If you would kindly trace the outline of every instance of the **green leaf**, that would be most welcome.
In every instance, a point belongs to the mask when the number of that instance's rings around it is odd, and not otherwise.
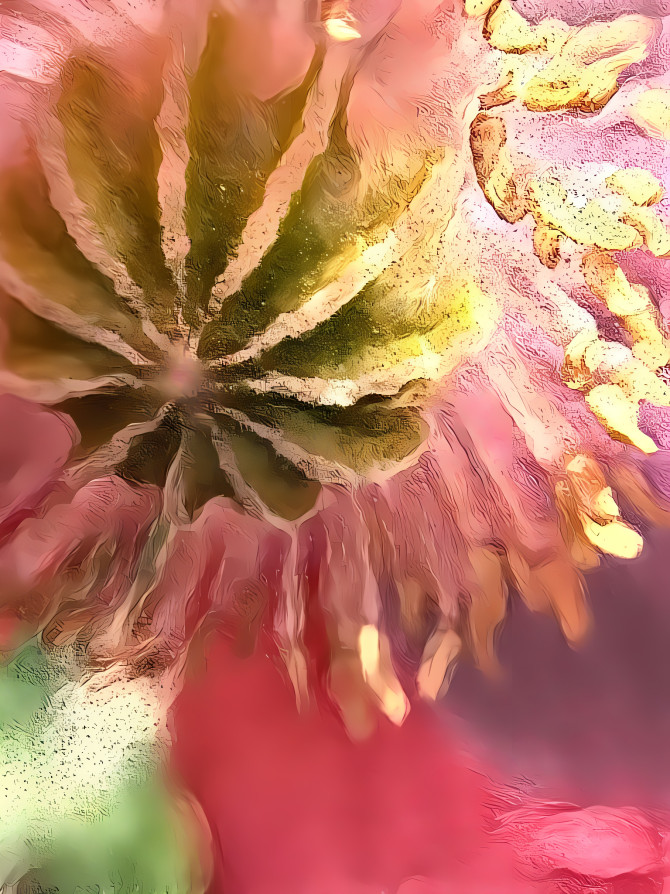
[[[0,729],[7,730],[11,727],[25,727],[36,712],[47,704],[49,695],[58,688],[58,684],[66,681],[66,677],[62,669],[60,674],[54,673],[54,669],[49,667],[43,651],[36,644],[32,643],[25,646],[20,653],[9,663],[0,669]]]
[[[128,688],[101,705],[95,698],[82,702],[79,686],[82,655],[68,649],[48,653],[32,642],[9,664],[0,670],[0,784],[0,839],[3,845],[2,861],[10,867],[19,858],[26,873],[19,891],[61,894],[113,892],[117,894],[197,894],[201,889],[192,872],[195,865],[192,832],[158,774],[158,753],[150,706],[143,703],[140,691],[133,695]],[[115,741],[120,718],[124,724],[123,743]]]
[[[28,882],[35,893],[47,891],[62,894],[103,894],[194,894],[198,890],[191,885],[190,863],[191,859],[180,822],[168,795],[156,781],[139,786],[127,785],[106,815],[102,814],[92,822],[72,822],[64,825],[50,849],[52,853],[40,868],[31,873]]]

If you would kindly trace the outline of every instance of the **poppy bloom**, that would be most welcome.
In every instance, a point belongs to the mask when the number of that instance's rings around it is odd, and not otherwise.
[[[340,868],[326,884],[411,885],[412,872],[470,890],[624,890],[615,879],[656,891],[665,872],[664,822],[635,813],[508,803],[500,792],[489,811],[483,787],[463,782],[450,747],[441,758],[422,703],[443,694],[460,657],[496,674],[495,637],[512,597],[555,617],[569,643],[579,644],[590,624],[583,576],[604,553],[633,560],[642,549],[641,520],[666,521],[668,488],[662,477],[669,399],[664,260],[670,253],[664,198],[668,135],[667,23],[653,4],[645,15],[592,15],[502,0],[232,3],[15,3],[3,15],[0,49],[4,118],[0,188],[1,411],[9,436],[0,456],[0,634],[13,682],[32,686],[21,669],[26,654],[40,666],[43,703],[9,775],[74,711],[70,742],[94,734],[90,760],[110,770],[85,797],[73,782],[69,809],[34,808],[7,833],[7,884],[59,858],[77,815],[117,809],[140,817],[129,793],[139,756],[143,786],[154,779],[155,744],[170,744],[167,716],[196,645],[213,626],[250,657],[247,674],[267,652],[290,686],[296,714],[329,709],[361,750],[371,735],[391,736],[400,756],[426,725],[426,752],[450,764],[458,792],[449,822],[474,830],[450,855],[470,867],[466,876],[425,854],[426,870],[399,861],[387,878]],[[199,806],[168,810],[166,841],[181,822],[199,842],[198,864],[206,869],[206,824]],[[146,889],[184,889],[187,858],[167,881],[152,875]],[[128,723],[115,759],[100,752],[113,726]],[[34,777],[68,777],[45,757]],[[473,870],[472,853],[490,845],[496,857]],[[243,704],[224,682],[232,725]],[[302,728],[292,714],[280,737]],[[338,760],[360,759],[345,743]],[[187,884],[206,885],[204,869]]]

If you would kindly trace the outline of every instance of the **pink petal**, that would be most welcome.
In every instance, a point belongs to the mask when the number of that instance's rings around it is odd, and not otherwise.
[[[47,412],[33,403],[11,395],[0,395],[0,431],[12,433],[12,438],[0,438],[0,533],[8,529],[9,524],[15,525],[17,512],[26,512],[34,508],[58,473],[64,466],[73,447],[79,440],[78,432],[69,417],[57,413]]]
[[[31,621],[38,621],[62,591],[65,598],[82,602],[92,595],[105,606],[112,604],[130,587],[134,562],[148,524],[156,516],[160,502],[158,489],[146,486],[133,486],[117,476],[109,476],[89,483],[76,494],[70,503],[52,506],[44,516],[24,520],[0,551],[0,586],[6,606],[19,606]],[[88,567],[96,568],[96,574],[89,578],[85,573]]]
[[[664,846],[662,834],[641,812],[631,808],[617,809],[597,806],[582,810],[548,806],[522,809],[508,814],[503,820],[500,837],[512,843],[523,862],[544,873],[562,869],[578,874],[606,879],[631,873],[640,874],[658,872],[662,865]]]
[[[178,527],[168,545],[157,582],[148,594],[142,615],[148,627],[148,636],[176,654],[192,636],[208,611],[245,613],[249,600],[257,607],[276,595],[279,587],[287,537],[272,526],[245,513],[230,499],[219,497],[208,501],[199,517],[191,524]]]

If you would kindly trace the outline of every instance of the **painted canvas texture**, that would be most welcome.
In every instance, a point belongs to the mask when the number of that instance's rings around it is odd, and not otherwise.
[[[665,0],[45,0],[4,0],[0,13],[0,892],[15,894],[657,894],[670,892],[670,609],[667,594],[670,506],[670,7]]]

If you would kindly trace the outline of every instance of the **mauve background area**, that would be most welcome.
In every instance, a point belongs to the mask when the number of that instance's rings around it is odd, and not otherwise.
[[[552,619],[530,614],[517,598],[513,600],[511,614],[500,637],[499,652],[505,673],[501,682],[487,680],[472,667],[460,666],[441,709],[448,725],[460,724],[475,750],[480,750],[506,781],[516,779],[523,788],[543,797],[572,800],[582,804],[670,806],[670,603],[667,582],[670,531],[647,531],[644,552],[635,562],[603,560],[602,567],[586,577],[595,625],[588,641],[576,652],[566,645]]]
[[[458,669],[447,697],[433,709],[416,704],[401,730],[384,721],[369,741],[352,744],[332,712],[296,712],[294,697],[277,662],[267,661],[261,648],[251,658],[235,658],[225,637],[214,633],[203,642],[203,665],[193,668],[173,715],[175,772],[201,804],[213,839],[215,875],[209,893],[366,894],[397,891],[403,880],[425,876],[436,881],[434,892],[460,868],[474,875],[456,889],[465,894],[484,891],[478,872],[495,873],[499,891],[514,892],[519,879],[508,864],[509,853],[479,846],[489,795],[509,783],[542,800],[568,800],[581,806],[596,805],[670,808],[670,787],[666,756],[670,742],[670,603],[664,595],[670,532],[648,532],[643,556],[631,563],[608,561],[589,579],[595,628],[589,642],[576,652],[566,646],[553,619],[528,614],[516,598],[498,646],[505,672],[503,682],[493,683],[465,664]]]

